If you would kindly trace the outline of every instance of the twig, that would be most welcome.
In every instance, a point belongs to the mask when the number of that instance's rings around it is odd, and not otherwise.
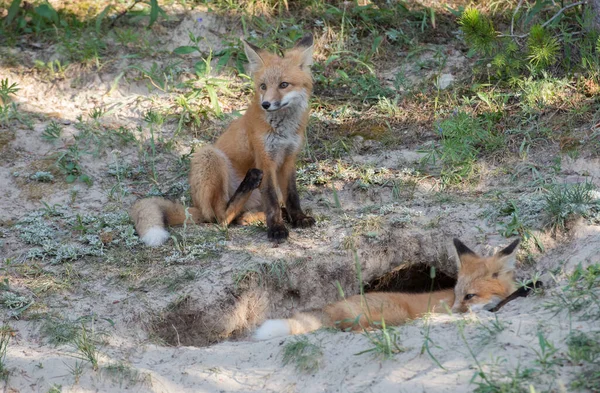
[[[522,5],[523,1],[524,0],[520,0],[513,14],[511,19],[511,23],[510,32],[511,36],[514,35],[514,23],[515,17],[519,10]]]
[[[179,334],[177,329],[172,323],[172,328],[173,328],[176,334],[177,340],[178,345],[176,346],[181,347],[181,344]]]
[[[565,11],[570,8],[578,6],[587,4],[587,1],[578,1],[580,2],[573,3],[563,7],[551,18],[540,27],[544,28],[548,25]],[[514,17],[518,9],[521,5],[522,1],[520,1],[515,12],[511,21],[511,34],[507,35],[503,34],[497,36],[499,37],[524,38],[529,36],[530,32],[522,35],[513,35],[513,27]]]
[[[134,0],[134,3],[126,9],[117,15],[113,20],[110,26],[111,28],[114,27],[118,19],[127,14],[135,6],[139,3],[140,3],[141,0]]]

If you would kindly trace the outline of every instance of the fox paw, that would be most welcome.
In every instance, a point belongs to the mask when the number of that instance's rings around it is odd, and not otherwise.
[[[313,217],[305,215],[299,215],[292,220],[292,224],[294,227],[307,228],[311,227],[315,225],[316,221]]]
[[[258,188],[260,186],[263,176],[263,171],[259,169],[253,168],[247,172],[245,177],[239,186],[240,190],[244,192],[248,192]]]
[[[268,238],[277,242],[282,241],[288,238],[289,234],[288,230],[284,225],[280,224],[276,224],[271,227],[268,228]]]

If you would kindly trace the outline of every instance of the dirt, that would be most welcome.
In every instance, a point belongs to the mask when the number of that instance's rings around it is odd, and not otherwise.
[[[338,178],[324,185],[311,181],[303,185],[302,203],[319,221],[314,229],[292,229],[288,242],[276,246],[267,240],[264,227],[232,227],[225,232],[213,225],[173,229],[174,239],[158,250],[145,248],[132,233],[130,223],[83,233],[66,226],[67,220],[85,220],[85,215],[124,214],[134,201],[156,187],[164,192],[185,183],[185,172],[171,151],[157,157],[158,184],[148,180],[149,133],[142,118],[145,111],[171,105],[169,94],[149,89],[142,79],[122,78],[115,89],[112,85],[126,62],[100,72],[82,71],[58,81],[47,81],[19,68],[0,68],[2,75],[22,88],[15,97],[21,111],[32,116],[33,130],[16,122],[0,141],[0,168],[0,250],[7,269],[39,263],[46,275],[65,282],[66,289],[34,290],[28,274],[6,270],[6,289],[32,300],[34,305],[17,318],[6,307],[1,310],[3,321],[13,329],[5,360],[9,373],[3,388],[11,392],[46,392],[56,383],[65,392],[149,392],[386,392],[390,391],[471,392],[478,360],[488,372],[535,365],[540,331],[565,354],[567,336],[574,330],[585,332],[597,331],[594,321],[543,307],[577,266],[600,263],[600,224],[581,219],[573,224],[569,234],[557,238],[541,230],[534,232],[544,240],[545,251],[536,250],[533,241],[525,242],[535,263],[527,262],[521,252],[517,275],[520,281],[539,272],[548,292],[511,302],[497,314],[437,315],[411,322],[397,330],[402,351],[386,361],[367,351],[373,347],[368,335],[320,330],[306,337],[323,351],[318,369],[308,375],[282,364],[282,347],[296,338],[252,342],[251,331],[265,319],[283,317],[339,300],[338,284],[348,296],[359,292],[357,265],[367,289],[428,291],[430,267],[437,268],[439,288],[450,287],[457,272],[452,240],[456,236],[481,254],[488,254],[511,241],[500,234],[501,219],[489,219],[489,209],[499,202],[493,193],[505,193],[518,198],[526,179],[513,180],[489,162],[486,179],[475,186],[454,192],[442,191],[434,179],[416,175],[423,153],[413,148],[385,149],[377,144],[341,161],[350,166],[377,169],[381,179],[365,186],[354,179]],[[78,119],[98,107],[113,109],[98,121],[107,129],[143,127],[140,145],[103,146],[81,159],[82,171],[93,179],[92,185],[65,182],[64,174],[54,166],[54,154],[75,144]],[[16,224],[30,213],[45,210],[49,228],[56,224],[55,240],[69,243],[83,234],[100,236],[102,252],[56,263],[26,255],[35,246],[26,242]],[[222,49],[221,36],[241,33],[214,15],[199,11],[182,16],[160,41],[165,52],[188,43],[188,32],[207,32],[201,45],[216,51]],[[98,337],[99,369],[94,370],[72,343],[53,345],[43,325],[51,317],[72,321],[80,329],[82,323]],[[599,183],[598,160],[565,159],[557,179],[565,182],[575,177]],[[551,383],[546,375],[539,382],[553,391],[567,391],[578,366],[569,364],[559,370]],[[145,182],[133,175],[117,179],[109,173],[116,161],[123,167],[145,166]],[[452,50],[441,75],[453,75],[468,62],[458,50]],[[61,137],[53,143],[41,139],[41,133],[53,118],[65,126]],[[359,121],[347,131],[364,139],[377,138],[380,128],[359,132]],[[55,179],[48,183],[33,182],[29,176],[40,170],[49,171]],[[186,154],[197,141],[187,133],[177,148]],[[412,84],[423,76],[402,65],[400,69]],[[162,130],[166,140],[174,136],[175,124],[167,121]],[[65,207],[65,213],[51,213],[51,208],[57,204]],[[436,61],[429,54],[411,65]],[[334,163],[323,161],[323,167],[333,171]],[[115,196],[118,189],[128,189],[127,195]],[[20,57],[38,56],[23,50]],[[504,328],[493,330],[499,319]],[[426,74],[431,82],[440,75]],[[391,180],[401,185],[395,192]],[[336,187],[338,207],[331,187]]]

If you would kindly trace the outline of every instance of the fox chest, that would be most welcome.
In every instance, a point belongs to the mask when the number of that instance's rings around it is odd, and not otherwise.
[[[293,132],[287,133],[270,132],[265,135],[264,140],[265,151],[272,160],[279,166],[282,164],[286,157],[296,153],[300,149],[302,140],[295,130]]]

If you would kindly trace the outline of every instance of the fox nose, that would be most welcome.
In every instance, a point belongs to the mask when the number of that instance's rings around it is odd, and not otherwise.
[[[261,104],[264,109],[269,109],[271,105],[271,103],[267,101],[263,101],[262,104]]]

